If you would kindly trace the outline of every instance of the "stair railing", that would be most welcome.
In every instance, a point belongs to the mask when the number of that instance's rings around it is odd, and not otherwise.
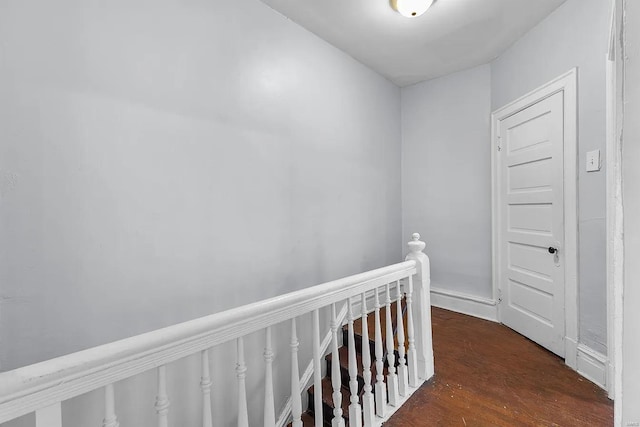
[[[294,427],[302,427],[302,394],[311,375],[317,391],[322,390],[320,373],[321,359],[327,346],[331,345],[333,371],[331,375],[335,407],[332,427],[344,427],[337,331],[344,317],[348,317],[349,384],[352,392],[349,408],[350,427],[377,426],[401,405],[420,384],[433,375],[433,357],[431,336],[429,260],[422,251],[425,245],[415,233],[409,245],[410,253],[404,262],[337,280],[193,320],[17,369],[0,374],[0,424],[35,411],[35,427],[63,427],[61,404],[65,401],[101,388],[104,392],[104,412],[103,427],[119,427],[115,402],[116,383],[150,370],[156,370],[157,386],[155,405],[158,427],[169,427],[170,404],[166,368],[169,363],[199,353],[201,358],[202,427],[212,427],[211,399],[212,381],[210,377],[210,349],[225,342],[236,341],[237,427],[248,427],[249,423],[245,378],[249,375],[264,375],[264,427],[280,426],[289,418]],[[270,327],[283,322],[290,322],[291,387],[290,418],[285,412],[275,419],[272,363],[274,359]],[[313,346],[313,359],[308,370],[309,378],[300,378],[298,359],[299,338],[295,320],[304,315],[312,315],[312,337],[305,345]],[[244,339],[248,334],[265,330],[264,373],[248,373],[245,360]],[[358,387],[353,323],[358,317],[359,311],[363,331],[363,361],[364,393],[361,400],[356,396]],[[375,312],[375,358],[376,378],[372,378],[367,321],[370,306]],[[330,343],[320,339],[319,310],[331,306]],[[394,301],[397,305],[397,364],[394,354],[391,308]],[[386,357],[383,351],[380,311],[382,294],[386,309]],[[407,345],[406,350],[402,310],[403,294],[406,298]],[[387,383],[382,382],[384,357],[388,363]],[[314,425],[323,424],[322,411],[317,410]],[[322,405],[321,393],[315,394],[315,405]],[[335,306],[344,302],[347,306],[338,313]],[[369,302],[371,293],[374,297],[372,307]]]

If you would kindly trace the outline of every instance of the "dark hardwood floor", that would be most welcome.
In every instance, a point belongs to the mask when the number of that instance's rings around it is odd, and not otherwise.
[[[429,382],[423,385],[405,405],[386,423],[384,427],[407,426],[613,426],[613,404],[602,389],[580,376],[564,365],[564,361],[536,344],[502,325],[435,308],[432,311],[436,376]]]

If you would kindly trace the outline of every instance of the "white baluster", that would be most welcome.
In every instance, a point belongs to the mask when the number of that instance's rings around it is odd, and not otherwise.
[[[319,310],[313,310],[313,353],[314,375],[314,408],[315,426],[323,426],[322,396],[322,377],[321,364],[320,337],[320,331]]]
[[[387,360],[388,370],[387,381],[389,404],[394,407],[400,405],[398,381],[395,368],[394,337],[392,321],[392,302],[390,284],[386,284],[386,338]]]
[[[211,391],[212,383],[210,376],[210,369],[209,350],[205,350],[201,352],[201,378],[200,385],[202,393],[202,423],[203,427],[212,427]]]
[[[405,337],[402,304],[402,299],[403,295],[400,282],[398,280],[397,285],[397,336],[399,357],[398,360],[399,364],[398,367],[398,382],[399,394],[404,397],[408,395],[408,372],[406,363]]]
[[[357,361],[355,344],[354,321],[355,320],[350,299],[347,301],[348,309],[348,357],[349,355],[348,365],[350,380],[349,382],[350,390],[349,423],[349,427],[362,427],[362,410],[359,403],[358,390],[357,365]]]
[[[417,356],[417,376],[422,379],[430,379],[434,374],[434,367],[432,333],[430,290],[430,262],[428,257],[423,251],[426,246],[425,242],[421,241],[419,233],[414,233],[411,240],[408,244],[410,251],[406,258],[407,261],[411,260],[416,262],[417,273],[414,277],[412,293],[414,316],[413,320],[415,328],[415,344]]]
[[[375,288],[375,359],[376,373],[375,396],[376,415],[380,417],[384,417],[386,412],[386,386],[384,382],[384,376],[383,372],[384,364],[383,346],[382,337],[380,313],[380,307],[378,288]]]
[[[341,377],[338,344],[338,336],[337,332],[338,328],[338,324],[335,303],[331,307],[332,318],[331,322],[332,340],[331,380],[332,381],[334,410],[333,412],[332,427],[345,427],[342,408]]]
[[[264,355],[265,367],[265,390],[264,413],[264,427],[275,427],[275,407],[273,387],[273,370],[272,366],[274,358],[274,354],[272,350],[272,340],[271,327],[266,327],[266,342],[263,357]]]
[[[298,363],[298,352],[299,342],[297,336],[295,317],[291,323],[291,341],[290,345],[291,351],[291,388],[292,410],[292,419],[293,417],[292,427],[304,427],[301,419],[302,413],[302,408],[300,388],[299,370]]]
[[[412,301],[413,285],[412,276],[409,276],[408,281],[408,288],[406,293],[407,313],[407,323],[408,345],[408,354],[407,354],[409,385],[412,387],[417,387],[418,383],[418,377],[417,354],[415,343],[414,323],[413,316]]]
[[[372,387],[371,382],[372,378],[371,367],[371,362],[370,343],[368,330],[366,296],[363,292],[361,296],[362,316],[361,314],[362,330],[362,359],[363,367],[364,393],[362,398],[364,427],[372,427],[375,423],[375,412],[374,397],[372,393]]]
[[[246,367],[244,351],[244,341],[243,337],[237,338],[237,358],[236,373],[238,385],[238,412],[237,427],[249,427],[248,418],[248,413],[246,391],[246,386],[245,382],[247,367]]]
[[[103,427],[119,427],[119,423],[115,411],[115,404],[114,385],[110,384],[105,387],[104,391],[105,405],[105,413],[103,421]]]
[[[36,427],[62,427],[61,403],[59,402],[53,405],[37,410],[35,413],[36,422],[35,423]]]
[[[168,427],[168,414],[170,402],[168,398],[167,392],[166,379],[166,366],[163,365],[157,368],[157,387],[158,387],[155,405],[156,412],[158,416],[158,427]]]

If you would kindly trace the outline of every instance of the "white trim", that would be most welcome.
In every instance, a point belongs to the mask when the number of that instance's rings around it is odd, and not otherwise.
[[[615,219],[618,171],[616,169],[616,160],[617,150],[615,138],[615,89],[616,85],[615,68],[615,47],[610,41],[610,49],[606,59],[606,96],[607,100],[606,113],[606,121],[607,135],[605,160],[606,188],[606,273],[607,293],[606,297],[607,323],[607,352],[611,361],[615,359],[614,352],[613,317],[614,311],[614,270],[613,261],[616,257],[615,253],[616,247],[614,240],[616,225]],[[614,396],[613,383],[613,362],[610,362],[608,373],[607,389],[610,399]],[[616,23],[611,22],[611,33]]]
[[[497,162],[498,143],[497,123],[558,92],[564,92],[564,202],[565,222],[564,226],[565,268],[565,363],[573,369],[577,368],[577,349],[571,344],[578,341],[578,240],[577,167],[577,68],[573,69],[492,113],[491,118],[492,143],[491,147],[492,189],[492,247],[493,293],[494,299],[498,300],[499,288],[499,222],[499,208],[500,204],[498,187]],[[500,310],[498,305],[498,319],[500,319]]]
[[[608,361],[607,356],[600,353],[583,344],[579,344],[577,347],[577,372],[589,380],[606,390],[606,382]]]
[[[432,286],[431,291],[431,305],[437,307],[491,321],[498,322],[496,301],[492,299],[454,291]]]
[[[572,356],[571,365],[567,360],[565,356],[565,363],[573,369],[577,371],[577,361],[578,347],[579,345],[577,339],[565,338],[565,351],[566,355]]]
[[[612,4],[609,49],[606,60],[607,82],[607,136],[605,161],[606,179],[606,203],[607,279],[607,348],[608,352],[607,381],[606,386],[610,398],[616,401],[614,411],[617,424],[621,423],[621,400],[622,390],[621,385],[622,369],[622,350],[623,272],[624,257],[623,244],[623,217],[622,194],[621,147],[623,99],[622,87],[623,75],[623,66],[622,53],[618,47],[618,33],[622,24],[621,11],[618,2],[614,0]]]

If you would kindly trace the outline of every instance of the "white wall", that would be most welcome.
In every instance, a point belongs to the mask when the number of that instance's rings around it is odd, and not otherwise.
[[[0,367],[9,369],[402,260],[400,232],[400,92],[397,87],[256,0],[217,1],[75,0],[45,1],[13,0],[0,2],[0,276]],[[199,417],[198,357],[169,366],[172,424],[196,424]],[[118,412],[123,425],[153,425],[154,376],[151,372],[116,385]],[[218,391],[213,398],[216,425],[233,425],[235,348],[232,344],[214,351],[212,375]],[[260,419],[263,335],[247,342],[251,422]],[[65,425],[100,425],[102,412],[100,391],[63,405]],[[276,350],[277,410],[288,393],[289,358],[285,350]],[[301,368],[309,361],[310,351],[301,337]],[[276,341],[288,344],[287,325],[275,332]],[[308,336],[308,319],[301,319],[300,337]]]
[[[496,109],[521,96],[574,67],[578,67],[578,131],[579,145],[578,149],[579,257],[579,341],[597,351],[606,355],[606,300],[605,185],[605,171],[586,173],[585,168],[585,156],[587,151],[599,149],[604,156],[606,137],[606,56],[608,49],[610,18],[610,2],[601,0],[569,0],[528,33],[492,63],[492,108]]]
[[[492,298],[491,265],[491,190],[490,149],[491,77],[489,64],[475,68],[403,88],[402,93],[402,146],[403,236],[417,229],[422,233],[432,265],[432,283],[433,287]]]
[[[585,173],[585,152],[599,148],[604,156],[606,133],[606,100],[605,59],[607,51],[609,24],[609,2],[600,0],[569,0],[526,34],[491,64],[402,89],[403,172],[403,229],[405,234],[412,229],[424,230],[433,263],[433,280],[435,286],[484,298],[491,297],[490,130],[490,112],[516,99],[574,67],[579,67],[579,228],[580,270],[579,285],[580,341],[598,352],[606,354],[605,172]]]
[[[0,242],[0,361],[4,370],[12,368],[401,260],[400,217],[400,93],[397,87],[256,0],[217,1],[77,0],[9,0],[0,2]]]
[[[622,163],[623,173],[624,233],[624,311],[622,385],[622,426],[639,425],[640,419],[640,351],[640,288],[640,212],[640,169],[637,164],[640,160],[640,92],[640,4],[636,1],[625,1],[626,6],[625,11],[624,50],[625,58],[624,110],[623,151]]]

